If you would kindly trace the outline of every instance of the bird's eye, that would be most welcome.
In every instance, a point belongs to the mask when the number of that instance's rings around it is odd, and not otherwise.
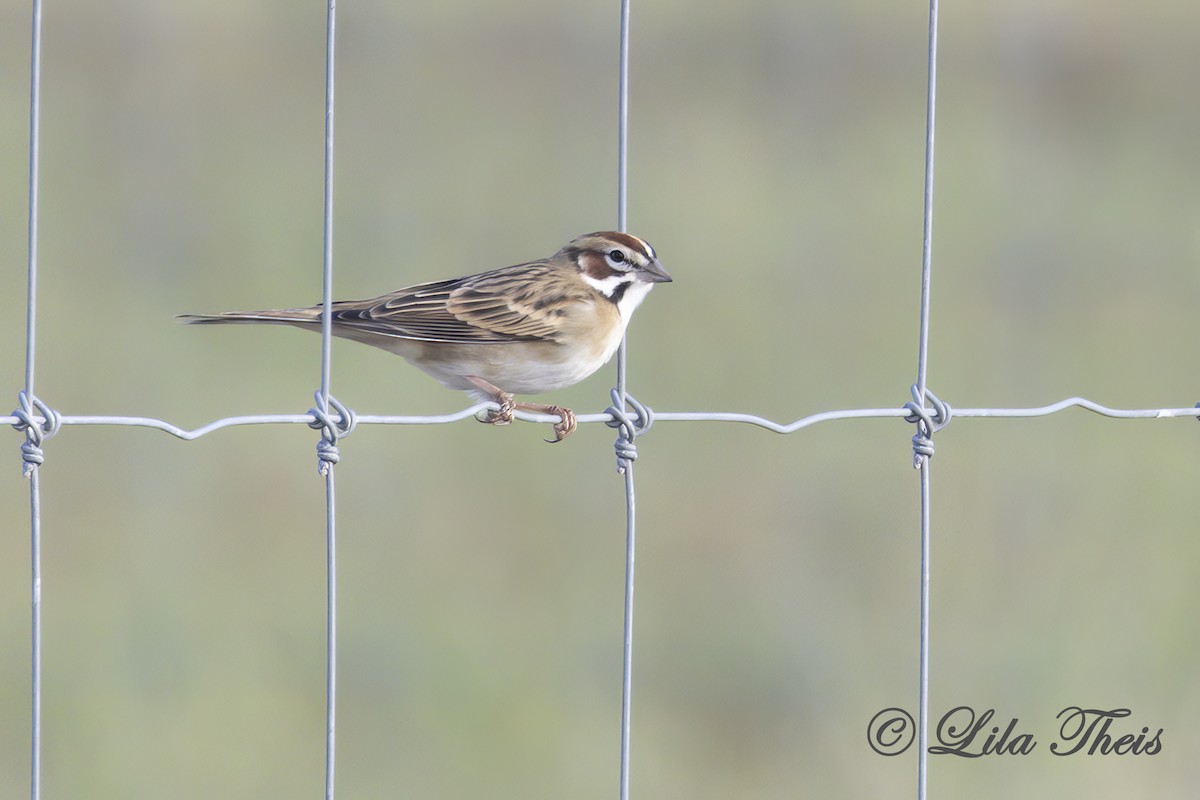
[[[609,260],[617,264],[623,263],[626,259],[625,255],[621,250],[615,249],[610,251],[608,255]]]

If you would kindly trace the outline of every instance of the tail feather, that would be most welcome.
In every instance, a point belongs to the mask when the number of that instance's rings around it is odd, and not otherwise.
[[[316,309],[286,309],[240,312],[227,312],[209,315],[193,314],[177,314],[176,319],[186,324],[274,324],[305,325],[320,322],[320,308]]]

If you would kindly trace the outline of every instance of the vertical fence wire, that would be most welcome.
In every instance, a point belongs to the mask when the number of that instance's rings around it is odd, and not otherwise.
[[[332,221],[333,201],[333,190],[335,55],[336,0],[328,0],[326,38],[325,112],[324,145],[323,228],[322,275],[323,303],[322,326],[320,405],[321,410],[327,412],[331,387],[331,366],[333,270],[333,225]]]
[[[333,268],[333,176],[336,0],[328,0],[326,36],[326,58],[322,274],[323,298],[321,364],[321,385],[317,401],[319,410],[327,421],[330,403],[331,379]],[[337,592],[335,475],[334,459],[321,459],[320,466],[326,485],[327,588],[326,695],[326,749],[325,800],[333,800],[335,792],[335,752],[337,652]],[[337,440],[332,431],[321,435],[329,437],[332,446]]]
[[[629,792],[631,717],[632,705],[632,666],[636,525],[634,472],[632,460],[626,460],[623,469],[626,499],[626,559],[624,597],[622,681],[619,800],[628,800]],[[620,0],[620,29],[618,107],[618,153],[617,230],[624,232],[627,226],[628,95],[629,75],[630,0]],[[622,410],[626,407],[627,343],[624,337],[617,353],[617,382],[614,399],[617,408]]]
[[[929,517],[930,493],[929,464],[927,460],[920,470],[920,489],[921,518],[920,527],[920,593],[918,729],[917,733],[918,755],[917,800],[926,800],[927,790],[928,711],[929,663],[929,624],[930,532]]]
[[[31,543],[31,594],[32,598],[31,645],[31,739],[30,794],[32,800],[40,800],[41,752],[41,552],[40,489],[39,470],[35,467],[30,475]]]
[[[938,0],[930,0],[929,19],[926,142],[924,184],[920,321],[917,380],[914,391],[914,402],[924,409],[927,393],[928,339],[930,307],[934,173]],[[927,777],[929,662],[930,547],[931,543],[930,524],[931,499],[930,455],[917,455],[915,463],[919,468],[920,498],[920,573],[919,582],[920,600],[917,755],[918,759],[917,800],[925,800],[927,793]]]
[[[26,355],[24,398],[31,406],[35,397],[36,335],[40,134],[40,96],[42,7],[41,0],[32,0],[29,131],[28,208],[28,241]],[[31,634],[31,708],[30,795],[33,800],[40,799],[41,759],[41,694],[42,690],[41,557],[40,473],[39,465],[26,459],[25,466],[30,482]]]

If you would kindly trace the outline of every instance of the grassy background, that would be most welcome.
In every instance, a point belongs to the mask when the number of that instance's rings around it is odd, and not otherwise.
[[[902,405],[916,370],[927,8],[921,3],[664,2],[634,4],[629,228],[653,242],[677,281],[654,292],[631,327],[630,387],[657,410],[743,410],[787,420],[830,408]],[[45,12],[38,394],[63,413],[151,415],[190,427],[230,414],[306,411],[318,382],[319,338],[284,329],[185,329],[174,313],[314,303],[320,296],[324,9],[319,3],[56,0]],[[930,386],[955,406],[1034,406],[1079,394],[1114,406],[1179,407],[1199,401],[1194,338],[1200,255],[1200,57],[1196,3],[1004,0],[943,7]],[[339,468],[340,605],[339,797],[601,798],[617,792],[624,507],[608,428],[591,425],[552,449],[533,425],[494,429],[467,422],[434,428],[365,426],[344,442]],[[323,772],[324,504],[310,429],[289,425],[223,431],[189,445],[148,429],[68,428],[48,445],[43,477],[46,797],[280,798],[319,795]],[[866,747],[866,722],[884,706],[916,707],[918,506],[907,424],[881,420],[833,423],[786,437],[735,425],[662,423],[639,443],[639,574],[632,782],[637,796],[694,798],[913,797],[916,757],[879,758]],[[958,420],[938,436],[934,472],[932,704],[935,715],[961,704],[994,709],[1040,741],[1029,757],[931,758],[931,797],[1190,797],[1199,778],[1197,427],[1193,421],[1114,422],[1075,411],[1040,420]],[[615,224],[617,3],[369,1],[339,7],[335,260],[337,296],[352,297],[542,256],[578,233]],[[23,379],[29,9],[0,6],[0,378],[13,404]],[[0,499],[0,795],[22,796],[28,781],[28,509],[13,433]],[[332,371],[336,396],[361,413],[444,413],[467,403],[386,353],[337,342]],[[1165,729],[1157,756],[1051,756],[1056,713],[1069,704],[1133,709],[1119,733]],[[609,370],[554,398],[589,413],[608,405]]]

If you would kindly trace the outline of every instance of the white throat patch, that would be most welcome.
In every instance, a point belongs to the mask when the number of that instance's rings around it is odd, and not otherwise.
[[[618,309],[623,319],[628,322],[634,310],[638,307],[648,294],[653,287],[654,284],[640,281],[634,281],[626,290],[624,295],[618,303]]]

